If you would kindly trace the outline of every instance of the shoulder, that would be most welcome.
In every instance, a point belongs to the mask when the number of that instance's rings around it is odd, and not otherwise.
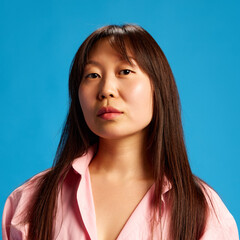
[[[3,212],[2,219],[2,232],[3,240],[12,239],[25,239],[26,234],[27,230],[27,226],[23,224],[21,224],[23,220],[24,216],[24,211],[25,209],[28,205],[31,200],[33,195],[37,188],[39,182],[42,176],[43,176],[49,171],[47,170],[36,175],[30,179],[22,185],[13,191],[6,200]]]
[[[208,214],[205,231],[203,236],[200,240],[209,240],[207,239],[216,240],[237,240],[239,239],[238,235],[238,231],[236,223],[233,217],[219,196],[210,186],[205,183],[202,183],[203,189],[205,194],[209,209]]]

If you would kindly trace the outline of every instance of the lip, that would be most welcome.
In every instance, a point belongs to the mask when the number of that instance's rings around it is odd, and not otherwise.
[[[105,107],[100,108],[98,112],[97,111],[97,116],[107,120],[109,120],[113,119],[118,116],[122,114],[123,112],[113,107],[109,106]]]

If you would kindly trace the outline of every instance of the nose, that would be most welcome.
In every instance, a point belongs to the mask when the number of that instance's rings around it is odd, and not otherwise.
[[[111,98],[115,98],[118,97],[118,91],[117,82],[115,78],[115,76],[107,76],[101,79],[103,80],[100,83],[98,96],[99,100],[107,99]]]

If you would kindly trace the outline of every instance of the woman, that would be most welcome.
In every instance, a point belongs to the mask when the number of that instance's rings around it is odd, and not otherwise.
[[[76,54],[72,64],[69,81],[70,103],[69,111],[57,152],[53,168],[36,176],[12,193],[7,200],[3,216],[3,239],[36,239],[40,240],[55,239],[96,239],[101,240],[122,239],[177,239],[181,240],[212,239],[238,239],[237,227],[233,218],[215,192],[199,179],[192,174],[188,161],[182,129],[178,91],[169,65],[161,49],[152,37],[141,27],[134,25],[117,26],[113,25],[101,28],[92,33],[83,43]]]

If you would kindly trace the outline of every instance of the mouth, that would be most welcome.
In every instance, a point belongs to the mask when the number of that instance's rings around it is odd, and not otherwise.
[[[121,115],[122,113],[123,115],[123,112],[110,106],[106,107],[99,108],[101,109],[97,112],[97,116],[103,119],[107,120],[111,120]]]

